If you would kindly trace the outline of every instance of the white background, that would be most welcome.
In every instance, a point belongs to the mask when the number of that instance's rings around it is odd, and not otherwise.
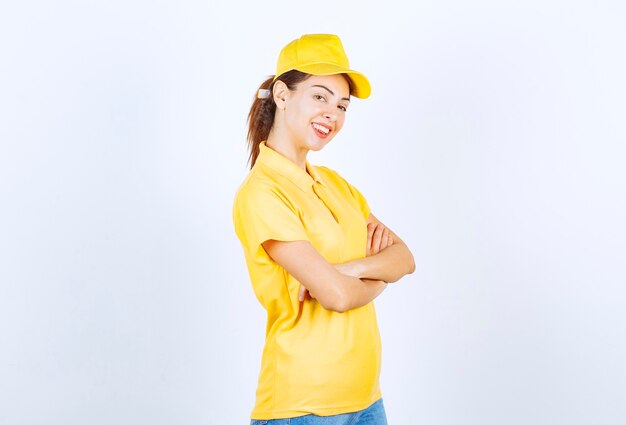
[[[415,255],[418,270],[387,290],[376,302],[384,349],[382,388],[391,425],[625,424],[626,285],[626,9],[622,1],[579,1],[273,2],[128,1],[61,1],[4,2],[0,14],[0,425],[147,424],[245,424],[252,407],[265,329],[264,312],[254,297],[230,217],[233,195],[246,173],[245,120],[255,89],[273,70],[281,46],[304,33],[336,33],[341,37],[353,67],[369,76],[374,92],[369,100],[353,100],[344,129],[323,152],[309,156],[309,161],[336,169],[364,193],[377,216],[405,240]]]

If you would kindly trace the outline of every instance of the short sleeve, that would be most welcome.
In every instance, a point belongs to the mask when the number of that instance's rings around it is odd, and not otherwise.
[[[236,195],[233,210],[233,220],[236,233],[244,248],[249,254],[254,255],[263,242],[272,239],[282,241],[308,240],[308,236],[295,208],[282,196],[268,187],[249,185],[241,188]]]

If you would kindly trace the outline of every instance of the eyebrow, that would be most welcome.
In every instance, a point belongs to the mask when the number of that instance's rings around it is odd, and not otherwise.
[[[322,88],[329,92],[330,94],[334,96],[335,94],[334,92],[327,87],[322,85],[314,85],[310,87],[317,87]],[[349,102],[351,101],[349,100],[351,99],[343,97],[345,98],[341,98],[341,100],[345,100]]]

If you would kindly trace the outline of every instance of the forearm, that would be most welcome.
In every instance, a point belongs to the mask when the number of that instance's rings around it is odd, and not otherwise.
[[[415,265],[413,257],[407,246],[403,243],[400,243],[391,245],[374,255],[350,261],[343,265],[352,269],[352,275],[362,279],[368,279],[381,280],[387,282],[395,282],[407,274],[412,273],[415,269]]]
[[[361,279],[350,277],[345,277],[341,283],[341,301],[336,311],[342,312],[363,306],[369,303],[382,293],[387,286],[387,283],[381,280]]]

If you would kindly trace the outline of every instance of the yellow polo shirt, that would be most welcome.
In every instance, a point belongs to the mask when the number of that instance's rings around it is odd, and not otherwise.
[[[237,192],[233,209],[233,219],[236,233],[241,243],[255,295],[267,312],[266,337],[254,408],[251,415],[252,419],[275,419],[314,414],[324,416],[352,412],[366,408],[381,397],[379,378],[381,362],[381,343],[373,303],[342,313],[326,310],[315,300],[298,301],[299,282],[269,257],[261,244],[270,239],[284,241],[307,240],[330,263],[340,263],[365,256],[367,239],[366,220],[370,212],[367,202],[360,192],[334,171],[325,167],[306,165],[308,173],[286,158],[262,143],[257,161]]]

